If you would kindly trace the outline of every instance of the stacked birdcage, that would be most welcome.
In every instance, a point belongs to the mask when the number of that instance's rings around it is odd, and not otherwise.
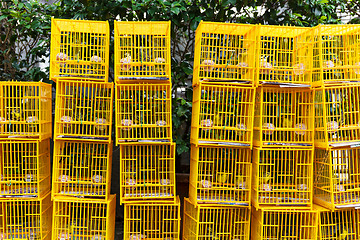
[[[314,143],[314,93],[311,87],[312,75],[312,55],[314,43],[314,29],[288,26],[264,26],[260,25],[257,32],[256,77],[257,90],[255,100],[254,129],[254,146],[252,162],[252,202],[253,206],[252,217],[252,239],[317,239],[317,212],[312,210],[313,198],[313,165]]]
[[[116,21],[114,29],[114,46],[115,62],[114,66],[115,86],[115,131],[116,143],[120,150],[120,203],[125,204],[124,239],[179,239],[180,208],[179,201],[176,196],[175,165],[175,145],[172,141],[172,123],[171,104],[172,98],[170,40],[171,29],[170,22],[126,22]]]
[[[114,239],[115,203],[115,196],[110,194],[112,154],[112,143],[111,139],[113,106],[113,84],[108,81],[110,35],[108,22],[96,21],[56,19],[52,18],[51,29],[50,78],[56,83],[55,117],[54,132],[53,166],[52,189],[52,198],[54,202],[53,217],[53,228],[52,239]]]
[[[183,233],[184,239],[200,239],[204,238],[219,239],[248,239],[250,235],[251,173],[251,153],[253,138],[253,122],[255,91],[255,78],[256,26],[241,24],[201,22],[196,30],[193,83],[194,88],[191,133],[191,150],[189,199],[185,200]]]
[[[1,209],[0,213],[2,220],[0,223],[0,233],[2,239],[18,239],[22,238],[33,239],[48,239],[51,234],[51,220],[52,208],[50,196],[50,139],[52,132],[51,128],[52,122],[52,89],[51,85],[40,82],[25,82],[9,81],[11,82],[0,82],[0,201]]]
[[[321,25],[316,28],[315,48],[314,49],[313,82],[315,89],[315,155],[314,172],[315,176],[314,187],[314,202],[332,210],[360,207],[360,171],[359,167],[360,141],[360,107],[359,103],[360,91],[360,46],[358,42],[360,35],[360,25]],[[349,235],[347,239],[358,239]],[[350,228],[345,231],[353,232]]]

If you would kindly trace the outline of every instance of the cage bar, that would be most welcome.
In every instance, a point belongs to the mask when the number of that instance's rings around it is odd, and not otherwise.
[[[277,210],[273,209],[263,209],[255,210],[254,208],[252,209],[251,238],[253,240],[285,240],[289,239],[293,240],[297,239],[308,240],[318,240],[318,210],[285,210],[281,209]]]
[[[352,240],[359,239],[360,235],[359,230],[360,225],[358,225],[359,221],[358,217],[356,213],[356,210],[352,209],[345,209],[333,211],[330,210],[317,205],[315,205],[315,209],[319,212],[319,226],[318,230],[319,234],[319,240],[336,240],[341,239]]]
[[[252,147],[254,107],[255,88],[246,86],[219,85],[207,83],[201,83],[194,88],[193,101],[193,111],[191,127],[191,143],[196,145],[200,144],[205,145],[223,144],[227,145],[246,146]]]
[[[137,202],[145,202],[153,200],[160,201],[166,200],[175,202],[176,185],[175,176],[175,143],[151,144],[129,144],[125,143],[120,145],[120,203]]]
[[[167,240],[167,239],[178,240],[180,239],[180,201],[178,196],[175,203],[166,202],[168,203],[160,203],[156,202],[150,203],[133,203],[125,204],[124,209],[124,240],[158,239],[162,239]]]
[[[250,222],[251,212],[249,207],[242,207],[227,205],[229,206],[222,206],[214,205],[210,206],[206,205],[195,205],[190,202],[186,197],[184,200],[183,240],[217,239],[229,239],[248,240],[250,236]]]
[[[258,209],[259,207],[268,208],[294,208],[303,209],[312,207],[313,197],[313,158],[314,150],[311,148],[254,148],[253,153],[253,170],[252,201],[254,206]]]
[[[172,137],[171,94],[171,83],[165,83],[161,84],[155,83],[146,83],[131,84],[122,84],[116,85],[116,92],[115,96],[116,102],[116,143],[140,141],[171,141]]]
[[[0,224],[0,232],[1,238],[5,240],[24,239],[35,240],[33,239],[46,240],[50,240],[52,231],[51,225],[52,223],[52,204],[50,194],[45,194],[42,198],[36,199],[16,199],[12,198],[2,199],[0,202],[0,215],[1,219]]]
[[[71,79],[77,81],[89,81],[106,82],[108,81],[110,34],[108,21],[71,20],[69,19],[58,19],[52,18],[51,23],[51,37],[50,60],[50,79],[55,81],[63,79]]]
[[[229,82],[238,82],[254,84],[255,74],[255,65],[256,35],[256,26],[254,25],[229,23],[223,23],[205,22],[201,21],[196,31],[195,38],[194,68],[193,81],[193,85],[197,85],[201,82],[210,82],[214,83]]]
[[[189,199],[196,205],[201,204],[229,204],[249,206],[251,201],[251,193],[250,189],[251,183],[251,149],[247,148],[221,147],[196,146],[192,145],[191,149],[190,172]]]
[[[257,84],[282,84],[299,85],[303,87],[310,87],[312,82],[312,65],[313,58],[312,58],[314,43],[314,29],[312,28],[285,26],[270,26],[260,25],[258,30],[257,41],[257,71],[256,78]]]
[[[258,87],[256,94],[254,124],[254,146],[278,147],[279,146],[313,146],[314,142],[314,97],[313,90],[302,88],[261,87]]]
[[[112,144],[99,142],[71,141],[64,141],[56,140],[54,148],[53,176],[52,187],[52,198],[63,196],[81,197],[92,198],[103,198],[107,199],[110,195],[111,180]]]
[[[330,86],[315,89],[315,146],[321,148],[335,147],[354,146],[360,144],[360,85],[344,85],[340,86]]]
[[[171,60],[170,47],[171,21],[158,22],[154,21],[149,22],[145,21],[140,22],[124,21],[114,21],[114,33],[115,45],[114,49],[115,55],[115,82],[118,83],[137,80],[154,80],[171,81]]]
[[[70,140],[72,139],[111,142],[113,103],[113,83],[100,83],[80,81],[58,81],[57,84],[56,107],[55,112],[55,139],[61,139]]]
[[[355,148],[339,148],[317,149],[315,150],[314,169],[314,201],[318,204],[333,210],[337,208],[352,207],[356,206],[360,208],[360,147]]]
[[[29,138],[42,140],[52,136],[52,120],[51,116],[52,108],[52,89],[50,84],[39,82],[23,82],[12,81],[8,82],[0,82],[0,138],[10,138],[15,137],[18,139],[29,139]]]
[[[315,41],[313,59],[313,86],[317,87],[322,86],[341,85],[349,83],[355,83],[360,82],[360,47],[357,40],[360,38],[360,25],[352,24],[350,25],[320,25],[316,27]]]
[[[115,195],[111,195],[107,201],[103,200],[82,200],[84,199],[73,200],[65,198],[55,198],[53,202],[53,215],[52,238],[54,240],[67,240],[78,239],[101,240],[114,240],[115,226],[115,214],[116,200]]]

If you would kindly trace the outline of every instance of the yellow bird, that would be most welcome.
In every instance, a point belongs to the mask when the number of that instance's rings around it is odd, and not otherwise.
[[[214,122],[216,126],[221,126],[221,122],[220,115],[218,114],[216,114],[215,117],[214,121],[215,120]]]
[[[228,175],[223,173],[217,173],[216,179],[218,180],[216,181],[222,184],[226,183],[228,179]]]
[[[282,127],[285,128],[292,128],[293,124],[293,121],[291,119],[287,118],[283,118]]]
[[[236,176],[235,179],[235,186],[241,188],[241,189],[245,189],[246,188],[245,183],[245,177],[243,176]]]
[[[13,110],[12,113],[12,118],[15,120],[19,121],[21,117],[21,112],[18,108],[17,110]]]
[[[349,235],[347,230],[345,228],[339,236],[339,240],[345,240],[347,237]]]
[[[260,179],[260,183],[262,184],[266,184],[270,181],[272,177],[271,178],[271,174],[270,172],[266,172],[265,175],[263,175]]]

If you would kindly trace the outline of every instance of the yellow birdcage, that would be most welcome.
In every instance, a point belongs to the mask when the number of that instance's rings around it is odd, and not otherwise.
[[[184,200],[183,240],[218,239],[248,240],[250,236],[250,225],[251,211],[249,207],[228,206],[208,205],[193,205],[186,197]]]
[[[356,240],[360,239],[359,219],[356,213],[356,210],[352,209],[345,209],[333,211],[330,210],[317,205],[316,204],[314,209],[318,211],[319,217],[319,226],[318,228],[319,240]]]
[[[72,81],[58,81],[56,98],[54,135],[56,139],[63,139],[70,140],[72,139],[111,142],[113,106],[113,83],[103,83]]]
[[[197,147],[193,145],[191,149],[190,174],[189,197],[192,203],[196,205],[204,203],[242,205],[249,206],[251,201],[251,161],[251,149],[247,148],[221,147],[215,147],[201,146]]]
[[[255,69],[256,31],[256,26],[247,24],[224,23],[206,22],[201,21],[196,31],[195,40],[194,68],[193,81],[193,85],[197,85],[201,82],[207,82],[222,83],[230,81],[254,84]]]
[[[255,88],[243,86],[220,85],[205,83],[200,83],[194,88],[193,99],[193,111],[191,127],[191,143],[196,145],[200,144],[205,145],[220,144],[252,147],[254,107],[255,95]]]
[[[116,145],[122,142],[131,141],[171,141],[172,137],[171,96],[171,83],[165,83],[161,84],[153,83],[139,83],[135,84],[120,84],[115,86],[116,90],[115,96],[116,114]]]
[[[53,240],[69,240],[78,239],[101,240],[114,240],[115,226],[115,216],[116,200],[115,195],[111,195],[107,201],[103,200],[87,200],[81,199],[73,200],[65,198],[55,198],[53,202],[53,214],[52,237]]]
[[[350,146],[360,144],[360,107],[359,103],[360,95],[360,85],[345,85],[341,86],[332,86],[319,88],[315,90],[315,146],[321,148]]]
[[[304,208],[311,208],[313,200],[313,156],[314,150],[311,148],[297,148],[254,148],[253,153],[253,171],[252,199],[253,205],[257,208],[295,208],[299,209]]]
[[[108,21],[71,20],[69,19],[58,19],[52,18],[51,23],[51,36],[50,59],[50,79],[56,81],[62,79],[70,79],[78,81],[88,81],[108,82],[109,54],[110,36],[109,25]]]
[[[176,186],[175,175],[175,143],[143,144],[129,144],[125,143],[120,145],[120,203],[137,202],[146,202],[155,200],[158,201],[162,200],[175,201]]]
[[[51,115],[52,111],[52,89],[50,84],[39,82],[24,82],[11,81],[7,82],[0,82],[0,138],[8,138],[15,137],[18,139],[24,139],[35,138],[41,140],[51,137],[52,133],[52,119]]]
[[[360,208],[360,147],[355,148],[339,148],[317,149],[315,150],[314,169],[314,201],[318,204],[333,210],[337,208],[352,207],[356,206]]]
[[[314,141],[314,95],[313,90],[302,88],[263,87],[259,87],[256,92],[254,122],[254,146],[266,146],[270,147],[287,146],[312,146]]]
[[[52,182],[52,197],[65,196],[79,197],[102,198],[108,199],[110,193],[111,181],[112,144],[99,142],[73,141],[66,141],[56,140],[54,146],[54,156]]]
[[[0,202],[0,215],[1,219],[0,224],[0,233],[1,239],[6,240],[26,239],[31,240],[51,240],[52,224],[52,204],[50,194],[49,193],[39,199],[16,199],[12,198],[2,199]]]
[[[311,87],[312,79],[312,67],[314,40],[314,29],[312,28],[285,26],[270,26],[260,25],[258,30],[257,41],[257,71],[256,78],[257,84],[291,84],[289,85],[299,84],[305,87]]]
[[[127,81],[142,80],[154,80],[171,81],[171,60],[170,47],[171,21],[153,21],[149,22],[145,21],[140,22],[122,21],[114,21],[114,43],[115,65],[114,74],[116,83],[123,83]]]
[[[23,141],[19,140],[13,141],[15,140],[1,141],[0,144],[0,198],[9,197],[17,198],[22,197],[37,197],[39,198],[45,195],[50,189],[50,138],[42,141],[33,140]]]
[[[313,86],[338,85],[342,85],[345,83],[360,82],[360,46],[357,41],[360,37],[360,25],[353,24],[349,25],[340,24],[340,25],[333,24],[331,25],[320,25],[315,28],[315,41],[313,59]]]
[[[180,240],[180,201],[178,196],[175,203],[168,202],[162,203],[155,202],[147,203],[133,203],[125,204],[124,209],[124,227],[123,240],[139,240],[143,239],[162,240]]]
[[[251,228],[251,240],[293,240],[297,239],[306,240],[318,240],[318,210],[288,210],[278,209],[280,210],[272,209],[263,209],[255,210],[253,207],[252,211]]]

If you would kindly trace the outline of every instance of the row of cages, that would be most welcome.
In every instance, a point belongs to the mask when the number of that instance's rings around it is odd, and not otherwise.
[[[196,30],[195,43],[194,85],[204,82],[225,82],[232,81],[255,84],[269,83],[298,84],[305,86],[322,86],[326,84],[337,84],[341,82],[358,82],[360,78],[360,61],[359,56],[360,48],[357,43],[360,33],[360,25],[322,25],[312,28],[285,26],[275,26],[223,23],[201,22]],[[54,80],[65,79],[89,80],[106,82],[108,78],[110,36],[109,24],[105,21],[91,21],[56,19],[52,18],[51,27],[50,78]],[[170,22],[128,22],[114,21],[114,66],[115,82],[119,83],[134,80],[171,80],[171,57],[170,52],[171,42],[170,38],[171,30]]]
[[[347,146],[353,146],[360,143],[360,106],[358,102],[360,95],[360,85],[356,84],[350,85],[325,87],[314,89],[273,87],[262,87],[256,88],[243,86],[225,85],[219,85],[211,83],[202,83],[194,87],[191,143],[198,145],[224,144],[250,147],[255,146],[259,147],[300,146],[308,147],[313,146],[321,148]]]
[[[291,208],[302,209],[312,209],[313,202],[333,210],[353,207],[360,207],[360,148],[331,148],[327,149],[299,148],[256,148],[252,150],[248,148],[209,146],[193,146],[191,149],[190,170],[189,199],[196,205],[209,204],[243,206],[251,206],[264,209],[278,208],[287,209]]]
[[[183,239],[188,240],[214,239],[265,240],[305,239],[309,240],[352,239],[360,239],[360,210],[348,209],[344,209],[333,211],[327,209],[316,205],[313,210],[293,210],[258,209],[247,207],[225,206],[219,207],[215,205],[206,205],[196,206],[188,199],[184,199],[184,206],[183,229]]]
[[[63,79],[74,79],[78,81],[89,81],[108,82],[110,36],[109,23],[106,21],[96,21],[57,19],[53,18],[51,24],[50,78],[55,81]],[[170,21],[164,22],[128,22],[114,21],[114,67],[115,83],[122,83],[135,80],[150,80],[171,81],[171,68],[170,39],[171,28]]]
[[[277,146],[293,144],[301,146],[334,147],[358,144],[360,140],[360,106],[357,101],[360,97],[360,85],[349,85],[320,88],[314,90],[299,88],[261,87],[256,89],[251,87],[203,83],[194,88],[191,140],[192,144],[226,144],[242,146]],[[171,83],[156,83],[120,84],[115,86],[111,83],[80,82],[72,81],[58,81],[55,114],[54,138],[64,140],[111,141],[113,115],[115,115],[115,128],[116,144],[127,142],[159,142],[172,140],[171,121]],[[31,138],[44,139],[51,137],[51,122],[52,103],[51,85],[43,83],[17,82],[1,82],[0,87],[0,138],[33,139]],[[113,104],[115,104],[115,114],[113,114]]]
[[[309,239],[313,240],[344,239],[360,239],[360,211],[352,209],[343,209],[332,211],[316,205],[313,210],[286,210],[264,209],[257,210],[247,207],[203,205],[195,206],[189,200],[185,198],[183,213],[183,239],[189,240],[212,239],[239,239],[243,240],[254,239]],[[0,227],[2,239],[39,239],[43,240],[50,239],[89,239],[93,240],[102,239],[114,240],[115,226],[115,196],[113,195],[106,201],[86,200],[80,199],[76,201],[63,200],[55,199],[52,204],[49,194],[38,200],[23,199],[19,200],[6,199],[0,203],[0,214],[1,218]],[[180,201],[178,197],[175,203],[144,203],[126,204],[124,208],[124,239],[134,240],[149,239],[180,239]]]

